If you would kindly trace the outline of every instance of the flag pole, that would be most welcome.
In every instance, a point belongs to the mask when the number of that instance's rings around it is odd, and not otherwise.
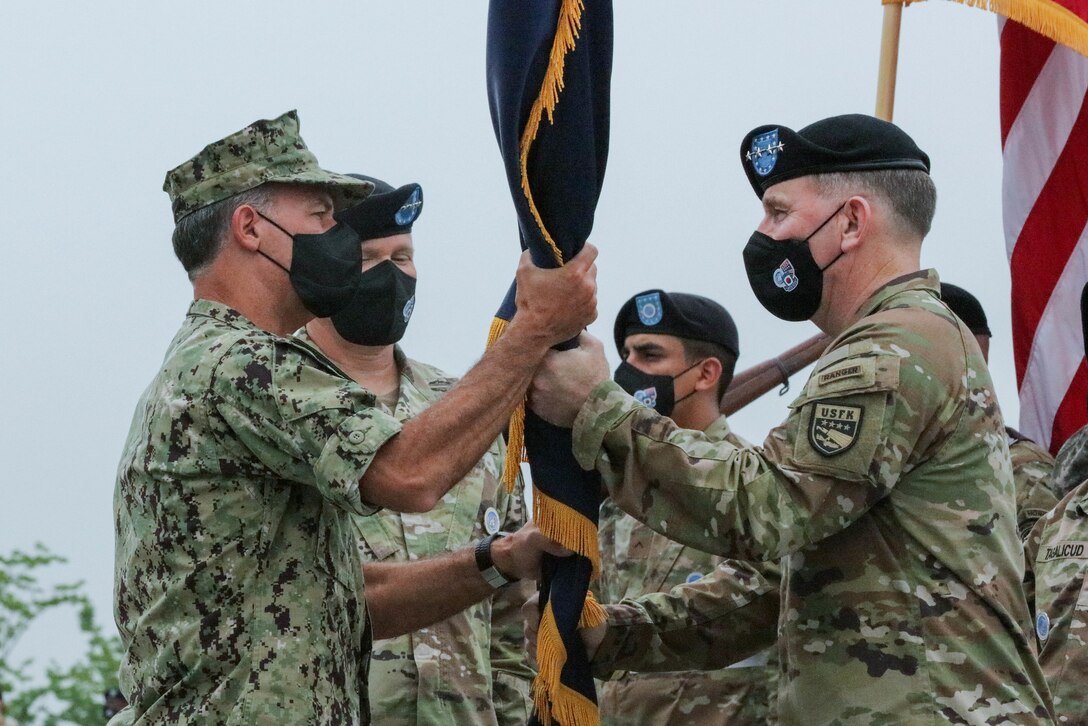
[[[883,25],[879,66],[876,108],[875,115],[882,120],[891,121],[893,116],[900,29],[903,4],[899,2],[891,2],[884,5]]]

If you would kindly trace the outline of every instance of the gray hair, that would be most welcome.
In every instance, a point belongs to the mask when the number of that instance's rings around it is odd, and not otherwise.
[[[823,196],[844,196],[855,193],[867,193],[887,203],[893,216],[901,229],[924,238],[929,232],[936,207],[937,195],[935,185],[928,173],[915,169],[885,169],[883,170],[841,172],[815,175],[811,177],[817,192]]]
[[[263,211],[272,201],[274,191],[272,185],[264,184],[193,211],[178,221],[172,236],[173,249],[191,280],[202,274],[218,255],[226,237],[233,214],[239,206],[249,205]]]

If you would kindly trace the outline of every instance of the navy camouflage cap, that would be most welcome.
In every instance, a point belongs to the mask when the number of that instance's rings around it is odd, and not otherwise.
[[[628,300],[619,310],[614,326],[614,340],[617,350],[622,353],[624,342],[628,336],[637,333],[652,333],[705,342],[720,345],[735,356],[739,356],[739,335],[733,319],[722,305],[708,298],[692,294],[654,289],[637,294]]]
[[[847,114],[824,119],[796,131],[780,125],[763,125],[752,130],[743,139],[740,151],[742,165],[752,187],[761,200],[768,188],[780,182],[799,177],[825,173],[893,169],[916,169],[929,173],[930,159],[906,133],[894,124],[864,114]]]
[[[373,182],[323,170],[299,134],[299,119],[296,111],[292,110],[274,119],[256,121],[245,128],[207,146],[192,158],[167,173],[163,186],[171,200],[175,223],[192,212],[269,182],[323,185],[333,198],[335,207],[340,209],[365,198],[373,190]]]

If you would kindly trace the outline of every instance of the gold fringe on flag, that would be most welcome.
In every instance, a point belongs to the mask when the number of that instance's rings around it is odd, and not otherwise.
[[[582,0],[563,0],[559,10],[557,26],[546,72],[538,95],[531,109],[520,143],[521,185],[532,214],[544,238],[551,248],[557,264],[564,265],[563,255],[546,228],[533,199],[529,182],[527,168],[530,148],[536,137],[543,114],[547,112],[549,123],[554,122],[554,111],[564,84],[563,78],[566,54],[573,49],[581,27],[581,14],[584,8]]]
[[[952,0],[968,6],[979,8],[1002,15],[1060,44],[1071,48],[1082,55],[1088,56],[1088,23],[1070,10],[1053,0]],[[897,0],[883,0],[883,4],[908,4],[922,0],[911,0],[901,3]]]
[[[538,486],[533,489],[533,520],[542,533],[554,541],[572,551],[589,559],[593,565],[591,579],[595,579],[599,576],[600,564],[597,527],[574,509],[545,494]]]
[[[521,401],[513,411],[508,425],[506,453],[501,476],[501,480],[508,492],[513,492],[520,468],[520,463],[525,460],[524,443],[525,401]],[[508,321],[495,316],[490,327],[486,348],[490,348],[501,336],[505,331],[508,325]]]
[[[575,690],[560,683],[561,669],[567,658],[567,652],[559,635],[550,601],[544,608],[539,625],[537,647],[538,674],[532,683],[532,696],[536,711],[542,724],[549,726],[555,721],[562,725],[599,726],[600,721],[598,707],[594,702]],[[579,627],[589,627],[582,625],[594,616],[586,616],[591,604],[599,611],[601,620],[592,625],[603,623],[604,611],[596,602],[591,594],[587,593],[586,606],[583,610]]]

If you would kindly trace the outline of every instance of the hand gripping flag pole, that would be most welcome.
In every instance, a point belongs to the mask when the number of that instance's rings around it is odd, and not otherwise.
[[[535,265],[557,268],[580,250],[589,236],[604,174],[607,155],[612,47],[612,9],[610,0],[490,0],[487,39],[487,79],[491,115],[518,218],[521,247],[529,250]],[[534,520],[543,533],[575,552],[568,558],[546,557],[540,595],[541,611],[537,658],[540,671],[532,689],[536,709],[532,723],[586,726],[599,723],[593,680],[578,628],[603,623],[604,612],[588,592],[589,582],[598,573],[597,518],[600,499],[600,476],[582,470],[572,456],[570,431],[552,426],[521,407],[511,420],[504,478],[511,485],[520,462],[523,442],[529,459],[534,487]],[[515,311],[513,286],[498,311],[488,341],[497,340]]]

